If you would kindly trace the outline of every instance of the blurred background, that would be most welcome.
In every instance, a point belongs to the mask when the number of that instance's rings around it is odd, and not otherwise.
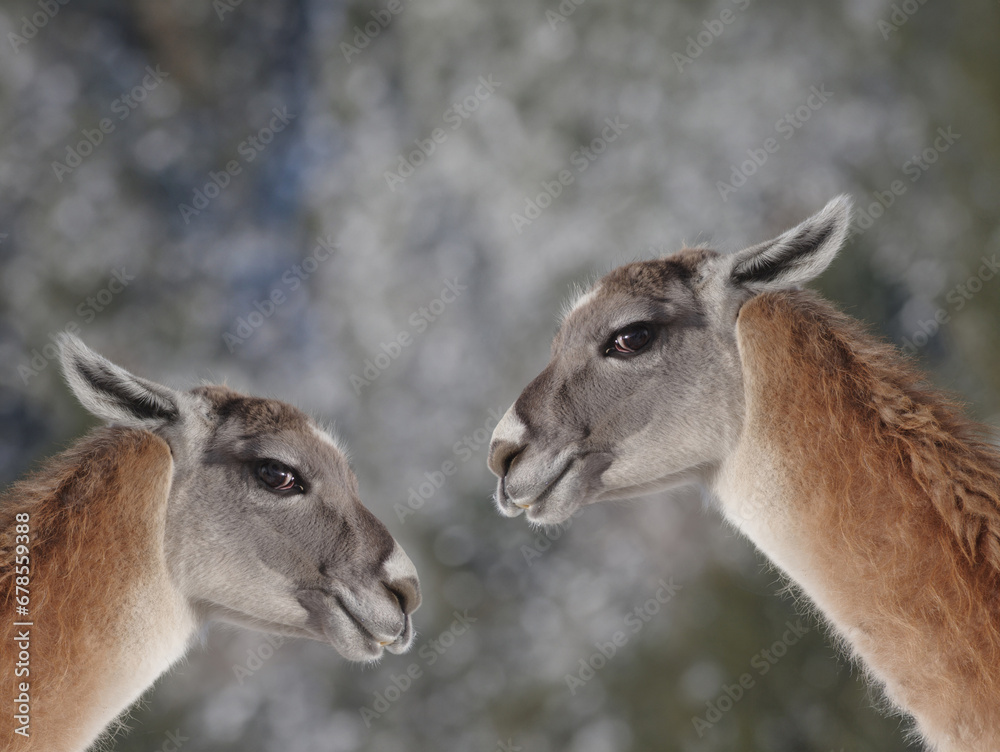
[[[861,209],[850,244],[817,285],[827,297],[909,351],[984,422],[1000,425],[1000,281],[986,262],[1000,254],[1000,4],[873,0],[810,3],[733,0],[313,1],[241,0],[7,0],[0,12],[0,478],[10,481],[93,425],[59,381],[51,338],[70,327],[99,351],[140,374],[183,389],[208,380],[291,401],[333,425],[351,447],[363,499],[400,540],[420,570],[425,595],[416,650],[369,667],[346,663],[330,647],[211,627],[186,662],[160,681],[109,747],[125,752],[179,748],[192,751],[430,750],[555,752],[904,750],[905,723],[879,713],[861,679],[753,549],[726,527],[698,491],[588,508],[566,527],[540,531],[494,513],[485,444],[495,419],[545,363],[561,306],[573,289],[621,263],[705,242],[725,251],[771,237],[848,191]],[[607,644],[618,629],[628,638],[610,658]]]

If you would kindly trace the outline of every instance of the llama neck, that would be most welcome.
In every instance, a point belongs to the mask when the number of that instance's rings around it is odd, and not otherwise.
[[[976,430],[946,399],[920,388],[917,378],[893,350],[865,334],[857,324],[805,292],[761,295],[745,305],[737,325],[746,399],[745,424],[736,449],[723,464],[714,485],[726,518],[746,534],[819,608],[896,703],[912,710],[927,737],[955,750],[997,748],[998,737],[986,735],[992,708],[970,698],[996,698],[998,681],[969,667],[992,665],[1000,647],[995,593],[1000,582],[1000,515],[997,452],[976,439]]]
[[[32,536],[31,683],[33,696],[30,743],[23,749],[78,750],[86,747],[183,653],[196,626],[191,611],[170,580],[163,552],[166,512],[173,465],[168,444],[149,432],[123,429],[100,429],[54,460],[37,475],[17,485],[3,502],[4,515],[26,510],[31,516]]]

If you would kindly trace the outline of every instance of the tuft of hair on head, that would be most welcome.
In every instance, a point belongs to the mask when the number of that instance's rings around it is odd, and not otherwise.
[[[570,297],[563,301],[559,318],[560,322],[564,322],[574,310],[585,303],[591,293],[595,292],[598,278],[593,275],[587,284],[572,283]]]
[[[312,425],[319,438],[326,443],[331,444],[350,464],[351,458],[350,450],[346,443],[338,436],[333,425],[329,425],[311,417]]]

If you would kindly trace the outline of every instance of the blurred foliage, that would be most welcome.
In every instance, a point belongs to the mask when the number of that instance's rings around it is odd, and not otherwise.
[[[885,751],[906,749],[899,719],[881,716],[857,671],[846,663],[807,608],[781,592],[778,576],[693,493],[588,509],[563,531],[544,533],[493,513],[483,444],[474,435],[544,365],[561,302],[571,290],[619,263],[703,241],[727,250],[776,234],[845,190],[878,219],[851,243],[817,287],[897,344],[913,343],[940,309],[949,317],[917,350],[933,379],[967,398],[974,413],[996,425],[1000,404],[1000,281],[987,280],[968,298],[959,290],[1000,247],[1000,45],[1000,5],[850,0],[835,3],[577,0],[501,3],[422,0],[347,2],[71,0],[29,35],[40,2],[11,0],[0,12],[0,470],[7,482],[92,424],[68,396],[45,349],[50,336],[72,323],[91,345],[136,371],[180,387],[211,380],[293,401],[335,425],[350,445],[365,501],[397,535],[420,569],[425,593],[417,652],[370,667],[350,666],[321,644],[289,643],[273,648],[262,635],[211,628],[186,662],[160,681],[111,748],[125,752],[161,749],[170,731],[184,735],[184,752],[278,750],[499,750],[595,752],[637,750]],[[566,681],[671,576],[682,588],[575,693]],[[395,508],[446,459],[460,470],[415,513],[400,520]],[[369,727],[359,714],[414,661],[423,675]],[[566,168],[574,180],[519,233],[510,219]],[[811,629],[762,676],[751,663],[799,618]],[[694,721],[747,671],[755,683],[700,736]],[[414,340],[365,387],[351,381],[402,331]],[[617,117],[627,128],[583,169],[573,157]],[[770,137],[780,146],[735,191],[719,189]],[[940,127],[961,135],[913,180],[911,159],[933,143]],[[778,123],[806,103],[813,86],[833,93],[785,136]],[[418,312],[437,298],[447,279],[467,289],[433,321]],[[476,623],[439,655],[432,644],[465,609]],[[868,208],[898,180],[904,188],[883,211]],[[135,278],[120,293],[105,292],[115,271]],[[333,257],[318,262],[320,242],[338,244]],[[264,303],[276,289],[285,297],[272,311]]]

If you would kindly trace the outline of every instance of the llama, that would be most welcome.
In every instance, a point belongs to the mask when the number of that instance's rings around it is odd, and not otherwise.
[[[1000,455],[952,401],[926,386],[901,355],[816,295],[798,288],[826,269],[848,236],[851,203],[840,196],[809,220],[769,241],[726,256],[704,248],[686,249],[662,259],[628,264],[611,271],[573,305],[554,338],[551,361],[521,394],[495,429],[487,463],[499,479],[495,500],[502,514],[545,524],[562,522],[584,504],[645,494],[683,484],[700,483],[718,501],[723,517],[743,533],[806,595],[897,710],[910,714],[929,749],[950,752],[1000,751]]]
[[[164,672],[183,655],[201,625],[212,619],[279,635],[311,638],[330,644],[347,659],[364,662],[407,650],[413,642],[411,615],[421,600],[416,570],[400,546],[359,500],[357,484],[339,443],[297,408],[275,400],[250,397],[223,386],[202,386],[183,393],[135,376],[93,352],[76,337],[64,338],[60,358],[71,390],[87,410],[110,424],[92,432],[0,496],[0,612],[3,647],[0,680],[6,703],[23,691],[17,719],[6,706],[0,722],[3,749],[72,752],[85,749]]]

